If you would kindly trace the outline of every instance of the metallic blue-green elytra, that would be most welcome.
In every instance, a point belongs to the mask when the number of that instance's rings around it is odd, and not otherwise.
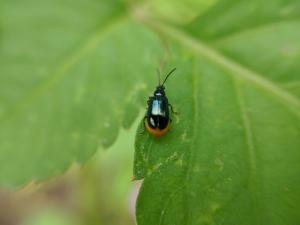
[[[168,78],[176,69],[175,67],[174,69],[169,72],[166,77],[163,83],[161,85],[159,81],[159,83],[154,92],[153,96],[149,97],[148,102],[148,108],[145,117],[144,121],[144,125],[147,131],[156,137],[160,137],[167,133],[168,132],[170,128],[171,120],[169,112],[169,106],[173,112],[172,107],[169,103],[165,92],[165,88],[164,84]]]

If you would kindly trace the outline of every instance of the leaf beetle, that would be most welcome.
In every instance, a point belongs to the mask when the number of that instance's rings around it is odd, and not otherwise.
[[[169,104],[168,99],[166,96],[164,84],[172,73],[177,69],[175,68],[174,68],[167,74],[162,84],[161,85],[160,78],[160,74],[158,69],[158,85],[155,90],[153,96],[149,97],[148,101],[147,102],[148,106],[145,117],[144,118],[144,126],[147,131],[151,134],[156,137],[160,137],[167,133],[170,129],[170,125],[172,121],[169,114],[169,110],[170,108],[173,113],[175,113],[171,104]]]

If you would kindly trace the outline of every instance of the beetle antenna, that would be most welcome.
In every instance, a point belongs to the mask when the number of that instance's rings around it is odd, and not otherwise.
[[[175,68],[173,68],[166,76],[166,77],[163,82],[162,85],[163,86],[166,81],[171,74],[177,69]]]
[[[158,85],[159,87],[161,82],[160,78],[161,76],[160,75],[160,71],[157,67],[156,72],[157,70],[158,80]]]

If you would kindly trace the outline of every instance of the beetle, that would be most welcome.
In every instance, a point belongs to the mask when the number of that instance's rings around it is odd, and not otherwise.
[[[156,137],[160,137],[167,133],[170,129],[170,125],[172,121],[169,114],[170,108],[173,113],[175,113],[171,104],[169,104],[168,99],[165,92],[165,87],[164,85],[167,80],[172,73],[177,69],[175,68],[174,68],[167,74],[162,84],[161,85],[160,78],[160,74],[158,70],[158,85],[155,90],[153,96],[149,97],[148,101],[147,102],[148,106],[145,117],[144,118],[144,126],[147,131],[151,134]]]

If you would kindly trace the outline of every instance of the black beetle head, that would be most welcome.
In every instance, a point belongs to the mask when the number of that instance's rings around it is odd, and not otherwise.
[[[165,96],[165,90],[164,92],[165,87],[162,85],[158,85],[160,86],[157,86],[155,91],[154,92],[154,96]]]

